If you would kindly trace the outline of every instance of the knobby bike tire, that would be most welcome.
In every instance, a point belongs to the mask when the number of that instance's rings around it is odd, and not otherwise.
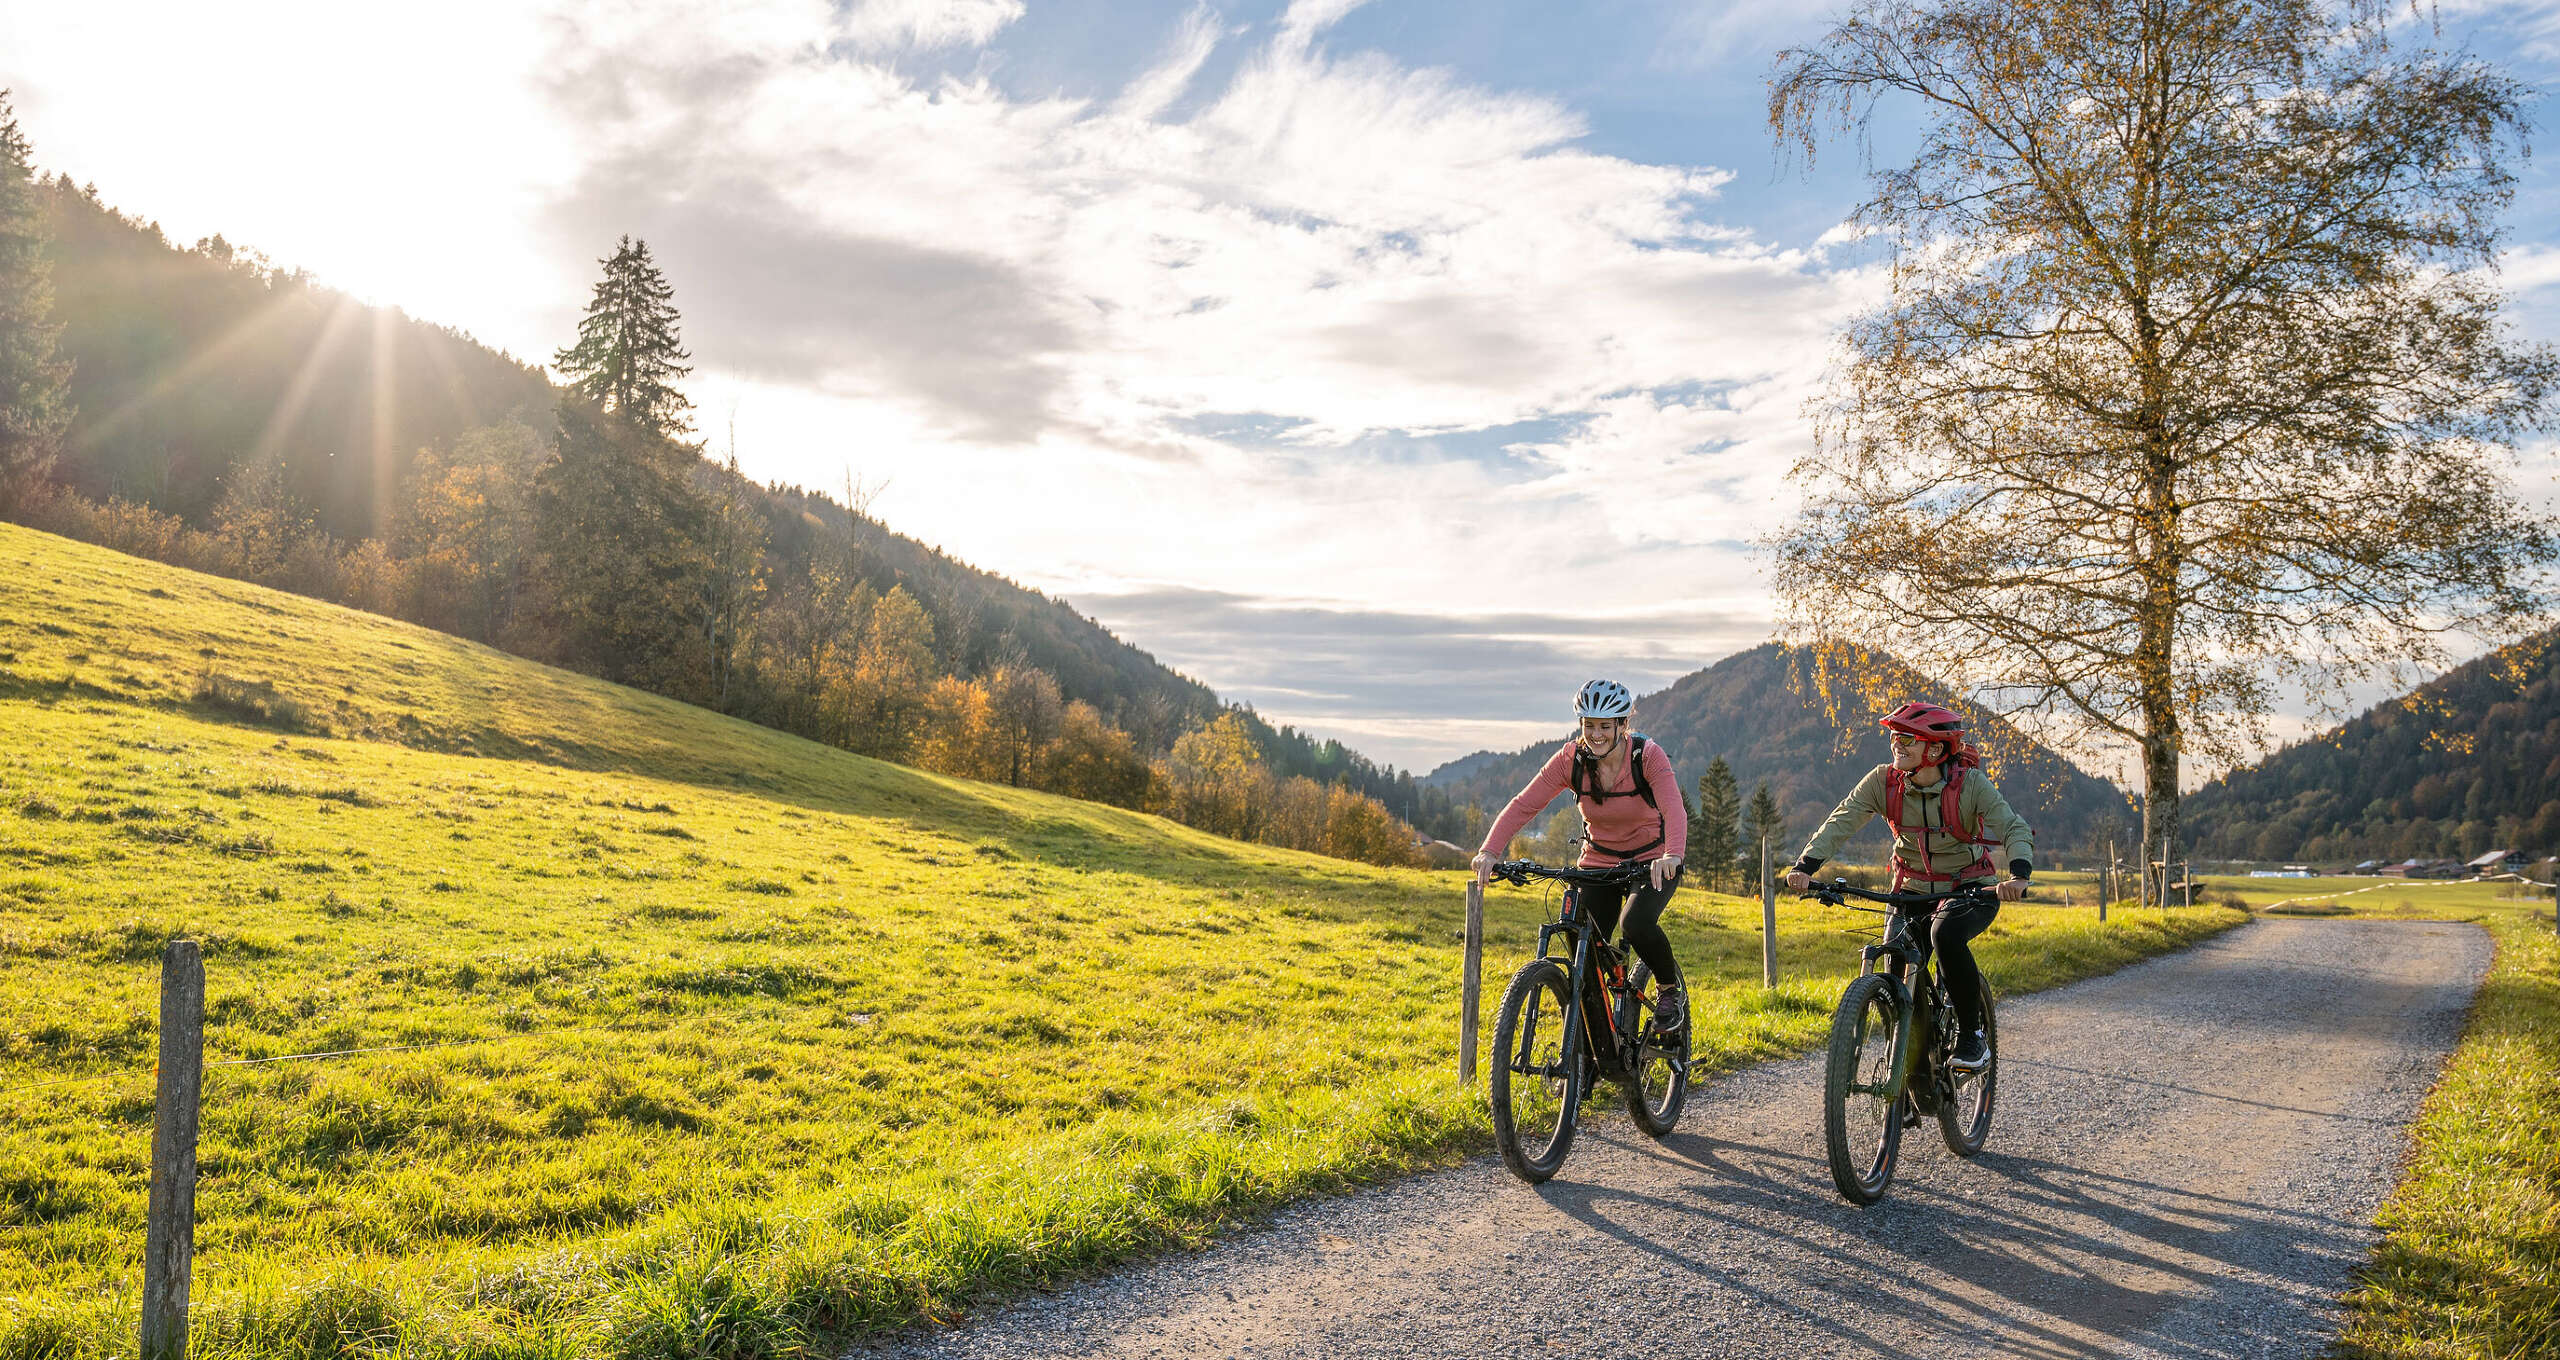
[[[1904,1060],[1907,1019],[1901,989],[1888,977],[1869,972],[1853,980],[1845,990],[1833,1020],[1824,1087],[1824,1120],[1827,1157],[1837,1189],[1849,1201],[1863,1205],[1881,1198],[1892,1177],[1900,1143],[1902,1122],[1899,1096],[1878,1096],[1873,1088],[1893,1089],[1893,1076]]]
[[[1622,1085],[1631,1119],[1650,1136],[1660,1139],[1673,1131],[1683,1109],[1688,1088],[1687,1063],[1690,1056],[1692,1024],[1684,1023],[1675,1043],[1659,1046],[1640,1040],[1632,1067]],[[1644,1035],[1652,1017],[1651,977],[1648,966],[1639,961],[1629,971],[1629,991],[1644,999],[1633,1018],[1639,1034]]]
[[[1992,999],[1986,978],[1981,984],[1980,999],[1982,1026],[1989,1049],[1988,1060],[1980,1070],[1970,1074],[1956,1073],[1953,1093],[1941,1099],[1937,1112],[1942,1137],[1947,1147],[1960,1157],[1970,1157],[1980,1152],[1986,1142],[1992,1120],[1996,1093],[1998,1056],[1998,1036]]]
[[[1506,1165],[1526,1183],[1541,1184],[1560,1170],[1573,1140],[1583,1087],[1584,1055],[1567,1047],[1569,990],[1564,968],[1549,958],[1524,963],[1508,984],[1498,1014],[1495,1055],[1489,1074],[1490,1105],[1497,1147]]]

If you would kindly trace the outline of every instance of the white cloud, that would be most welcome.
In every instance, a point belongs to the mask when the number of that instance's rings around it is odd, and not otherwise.
[[[2537,244],[2509,249],[2500,258],[2499,279],[2512,294],[2522,294],[2560,283],[2560,247]]]
[[[1368,0],[1291,0],[1280,22],[1281,43],[1302,49],[1312,36],[1329,28],[1353,11],[1361,7]]]
[[[562,101],[607,149],[554,207],[558,228],[581,240],[646,235],[676,282],[705,386],[735,395],[750,468],[827,486],[844,459],[895,481],[882,513],[964,557],[1080,599],[1102,580],[1175,581],[1250,598],[1314,596],[1338,610],[1573,610],[1595,601],[1692,600],[1728,618],[1766,616],[1756,574],[1743,549],[1784,495],[1781,473],[1803,444],[1800,409],[1836,318],[1872,294],[1873,280],[1723,228],[1710,214],[1731,175],[1715,168],[1642,164],[1581,149],[1582,118],[1552,98],[1482,88],[1369,53],[1333,54],[1307,41],[1353,7],[1301,3],[1214,88],[1195,88],[1226,31],[1206,7],[1189,12],[1149,69],[1107,101],[1011,98],[984,79],[910,76],[900,65],[793,37],[816,18],[785,2],[773,22],[668,24],[577,33]],[[1703,634],[1679,611],[1640,614],[1588,646],[1683,672],[1749,640],[1728,623]],[[1237,672],[1239,691],[1383,733],[1385,718]],[[1136,635],[1218,684],[1222,643]],[[1480,433],[1526,423],[1553,431],[1507,441]],[[1217,427],[1219,416],[1268,431],[1254,440]],[[876,434],[808,445],[827,426]],[[1229,641],[1254,635],[1244,610]]]
[[[848,41],[873,49],[909,45],[925,48],[959,45],[982,46],[1025,11],[1021,0],[861,0],[844,15],[841,32]]]
[[[1142,123],[1154,120],[1185,93],[1225,32],[1206,4],[1197,4],[1186,14],[1160,62],[1128,85],[1112,110],[1117,116]]]

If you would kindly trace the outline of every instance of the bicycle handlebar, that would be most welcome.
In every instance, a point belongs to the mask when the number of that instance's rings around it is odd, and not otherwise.
[[[1650,879],[1650,866],[1637,860],[1605,868],[1592,868],[1549,866],[1528,860],[1502,860],[1490,865],[1487,876],[1521,886],[1528,886],[1533,878],[1552,879],[1575,884],[1595,886],[1623,886]]]
[[[1943,902],[1962,899],[1977,899],[1995,896],[1993,889],[1977,886],[1959,888],[1941,892],[1877,892],[1852,886],[1843,879],[1835,879],[1828,884],[1815,880],[1804,895],[1834,906],[1842,905],[1843,897],[1856,897],[1900,910],[1931,907]]]

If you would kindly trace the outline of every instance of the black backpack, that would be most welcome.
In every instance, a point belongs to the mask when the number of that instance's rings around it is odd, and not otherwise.
[[[1652,841],[1633,850],[1620,852],[1591,842],[1593,848],[1631,860],[1661,846],[1667,838],[1667,818],[1663,817],[1657,799],[1643,770],[1643,759],[1650,738],[1639,732],[1630,735],[1629,758],[1630,770],[1635,782],[1634,792],[1600,790],[1596,762],[1576,742],[1569,781],[1571,791],[1578,800],[1585,797],[1602,802],[1612,797],[1641,796],[1648,807],[1656,811],[1660,828]],[[1590,834],[1587,818],[1584,833]]]

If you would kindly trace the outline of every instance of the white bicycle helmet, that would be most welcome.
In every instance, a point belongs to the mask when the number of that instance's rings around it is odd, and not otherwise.
[[[1576,702],[1576,718],[1625,718],[1632,712],[1632,695],[1623,685],[1607,679],[1592,679],[1580,689]]]

